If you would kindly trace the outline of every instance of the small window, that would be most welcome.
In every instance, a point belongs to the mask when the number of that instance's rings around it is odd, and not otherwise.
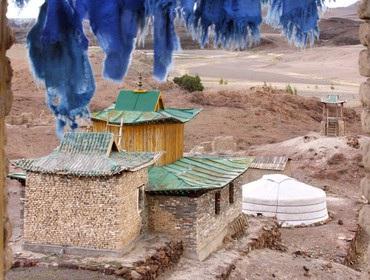
[[[144,210],[145,204],[145,198],[144,200],[145,192],[145,188],[146,187],[142,186],[138,188],[138,211],[140,212]]]
[[[234,198],[234,190],[235,192],[234,182],[231,182],[229,185],[229,202],[230,204],[234,204],[235,199]]]
[[[215,193],[215,215],[219,215],[221,211],[221,204],[220,206],[221,200],[221,194],[219,191]]]

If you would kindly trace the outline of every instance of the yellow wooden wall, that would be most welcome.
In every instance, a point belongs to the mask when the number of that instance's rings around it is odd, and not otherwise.
[[[122,131],[122,137],[120,145],[120,148],[127,151],[148,152],[162,152],[164,153],[158,163],[158,165],[163,165],[172,163],[182,158],[184,151],[184,124],[180,123],[154,123],[152,124],[128,125],[124,125]],[[93,120],[92,132],[103,132],[107,131],[112,132],[115,136],[116,143],[119,143],[119,137],[120,125],[109,125],[107,130],[106,122]]]

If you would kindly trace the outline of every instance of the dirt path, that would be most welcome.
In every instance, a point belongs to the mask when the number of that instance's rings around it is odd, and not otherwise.
[[[236,263],[236,269],[231,274],[229,279],[234,280],[246,279],[255,280],[280,280],[303,279],[328,280],[348,280],[361,279],[361,274],[345,266],[327,261],[316,259],[308,259],[303,257],[299,257],[276,251],[266,249],[251,252],[248,256]]]
[[[18,269],[12,270],[7,273],[6,280],[88,280],[86,279],[93,280],[112,280],[123,279],[115,276],[107,276],[97,272],[86,271],[72,270],[62,269],[40,268],[31,268],[27,269],[21,268],[23,269]]]

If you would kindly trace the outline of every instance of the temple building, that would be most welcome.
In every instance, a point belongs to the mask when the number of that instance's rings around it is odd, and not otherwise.
[[[144,192],[148,182],[147,168],[156,161],[156,155],[152,153],[136,153],[120,152],[114,141],[112,133],[67,133],[58,148],[50,154],[42,158],[18,160],[12,163],[27,172],[25,192],[24,217],[24,248],[32,251],[50,253],[59,253],[63,251],[68,254],[119,254],[129,249],[140,236],[145,222],[142,216]]]
[[[145,91],[140,89],[135,91],[129,91],[125,90],[120,92],[115,103],[106,109],[92,114],[93,131],[98,132],[111,131],[120,147],[128,151],[140,151],[161,152],[162,156],[156,165],[149,169],[149,181],[146,189],[148,209],[148,230],[152,232],[164,233],[183,240],[185,252],[188,256],[203,260],[212,252],[221,246],[233,223],[244,223],[242,212],[242,195],[240,178],[252,163],[255,158],[224,158],[195,156],[197,157],[184,157],[184,124],[190,121],[200,113],[201,109],[188,109],[166,108],[160,93],[156,91]]]
[[[13,164],[27,171],[24,213],[24,248],[40,252],[58,252],[62,249],[65,254],[78,254],[87,252],[91,255],[122,254],[128,251],[143,234],[164,234],[172,238],[183,240],[185,256],[203,260],[222,246],[225,238],[241,234],[246,228],[246,219],[242,212],[242,177],[255,158],[232,158],[209,156],[184,156],[184,124],[192,119],[199,113],[201,109],[166,109],[159,91],[121,91],[115,104],[100,112],[93,113],[93,132],[75,132],[67,133],[58,148],[48,156],[42,158],[17,160]]]
[[[184,125],[195,117],[202,110],[198,109],[187,109],[165,108],[160,91],[150,91],[138,90],[134,91],[122,90],[119,94],[115,103],[111,106],[102,111],[96,112],[92,114],[92,132],[104,132],[108,131],[113,133],[119,147],[124,150],[138,152],[143,151],[158,152],[162,152],[162,156],[158,163],[162,165],[172,163],[182,158],[184,150]]]

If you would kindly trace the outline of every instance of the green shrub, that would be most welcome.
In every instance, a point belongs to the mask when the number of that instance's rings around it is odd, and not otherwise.
[[[297,95],[298,92],[296,88],[291,86],[289,83],[286,87],[286,89],[285,89],[288,94]]]
[[[221,78],[219,81],[219,85],[228,85],[228,81],[226,80],[223,79],[225,78]]]
[[[190,92],[199,91],[203,91],[204,89],[204,87],[199,76],[198,75],[194,76],[191,76],[186,74],[180,77],[175,77],[173,80],[174,82],[182,88]]]

